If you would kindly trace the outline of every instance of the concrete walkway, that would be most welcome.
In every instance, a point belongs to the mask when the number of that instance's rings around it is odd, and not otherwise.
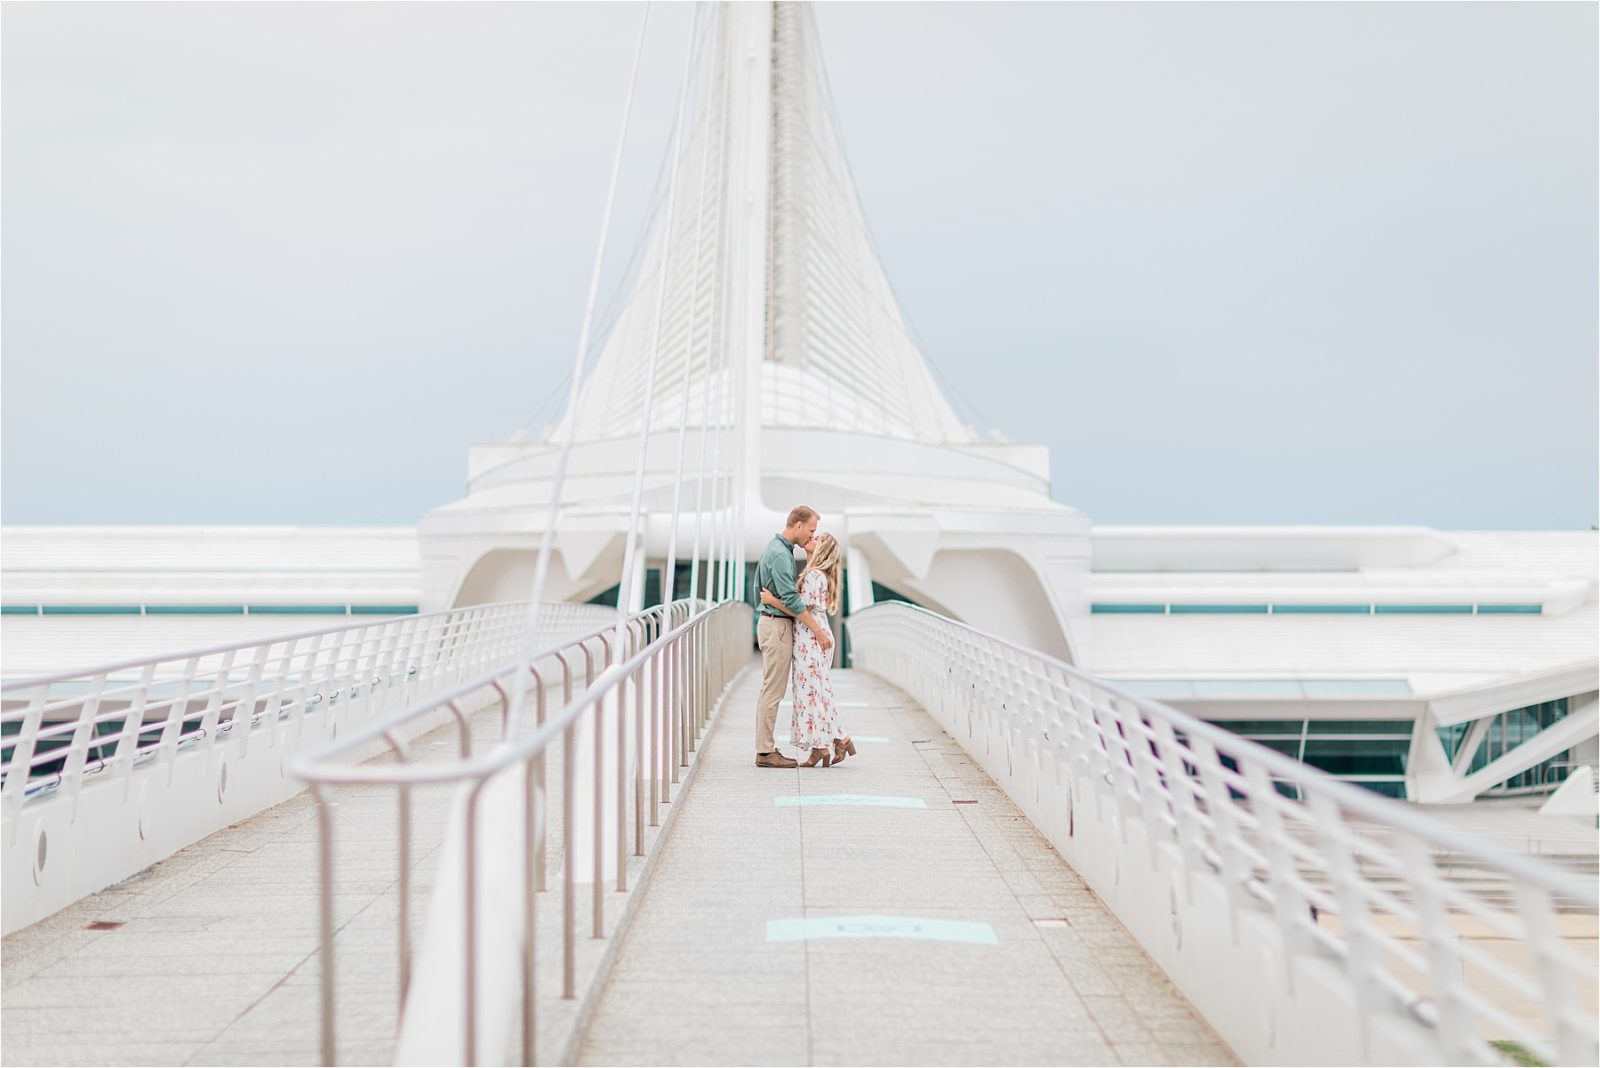
[[[586,1035],[582,1064],[1227,1064],[1234,1058],[1125,931],[983,772],[904,694],[868,674],[837,672],[844,726],[857,738],[859,755],[834,768],[785,771],[753,767],[751,713],[758,679],[749,674],[710,734],[702,763],[625,939]]]
[[[0,1060],[9,1065],[315,1065],[321,1063],[318,1042],[320,959],[316,807],[311,795],[304,793],[205,839],[139,874],[4,939],[0,1022]],[[340,1064],[390,1064],[398,1015],[396,813],[395,792],[385,786],[340,790],[337,821],[342,843],[336,877]],[[413,933],[420,931],[445,829],[450,789],[434,786],[415,794]],[[449,724],[412,743],[417,761],[455,759],[458,729]],[[471,720],[477,747],[488,748],[497,738],[499,716],[486,712]],[[550,760],[553,820],[560,821],[559,755]],[[551,870],[560,868],[560,837],[551,842]]]

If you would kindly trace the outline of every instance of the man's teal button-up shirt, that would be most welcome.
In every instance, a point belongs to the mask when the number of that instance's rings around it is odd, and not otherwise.
[[[794,545],[781,535],[775,535],[764,550],[757,564],[756,575],[758,587],[771,590],[782,602],[797,619],[807,609],[796,590]],[[764,614],[781,617],[781,613],[763,605],[761,610]]]

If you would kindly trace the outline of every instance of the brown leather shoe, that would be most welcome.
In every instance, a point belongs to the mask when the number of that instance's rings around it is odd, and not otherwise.
[[[779,750],[775,750],[769,753],[761,753],[756,755],[755,764],[759,767],[786,768],[794,768],[798,766],[796,761],[787,757]]]
[[[819,747],[811,750],[810,756],[809,760],[800,766],[811,767],[815,766],[820,762],[822,767],[829,767],[831,759],[829,751],[826,747]]]
[[[833,752],[832,759],[835,764],[841,763],[846,757],[848,750],[845,740],[836,738],[833,742]]]

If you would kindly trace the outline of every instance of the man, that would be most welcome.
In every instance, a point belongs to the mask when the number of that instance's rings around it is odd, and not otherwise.
[[[756,711],[756,765],[761,767],[794,768],[798,763],[777,750],[773,737],[778,706],[787,688],[793,654],[794,628],[797,624],[811,628],[824,650],[833,644],[826,630],[813,616],[797,593],[794,548],[799,545],[809,548],[819,522],[818,513],[802,504],[789,512],[785,529],[773,537],[759,559],[756,570],[757,588],[770,589],[789,611],[788,617],[771,608],[760,605],[757,635],[763,662],[763,680]]]

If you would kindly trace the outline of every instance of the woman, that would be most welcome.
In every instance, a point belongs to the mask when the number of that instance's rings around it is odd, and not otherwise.
[[[810,758],[800,766],[830,766],[857,752],[851,738],[840,731],[830,674],[834,656],[832,645],[825,651],[808,628],[796,628],[791,675],[793,701],[790,740],[800,752],[810,749]],[[832,638],[828,617],[838,612],[841,586],[842,560],[838,543],[830,534],[819,534],[807,546],[807,563],[796,586],[802,600]],[[782,604],[770,591],[762,589],[762,602],[782,609]]]

